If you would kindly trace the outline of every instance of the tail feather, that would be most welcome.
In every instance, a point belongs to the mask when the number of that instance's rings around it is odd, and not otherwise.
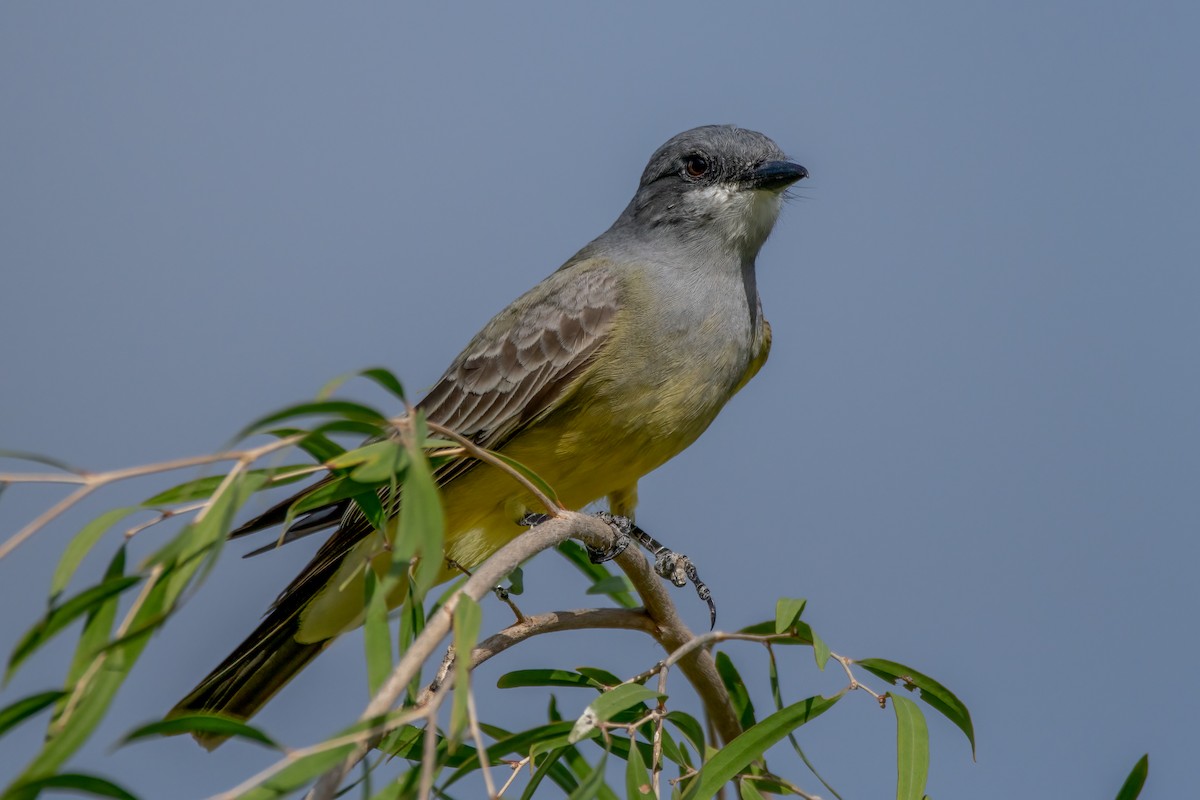
[[[305,666],[331,643],[332,639],[311,643],[297,642],[299,614],[293,613],[280,614],[278,609],[267,616],[258,628],[171,710],[168,717],[197,713],[218,714],[239,720],[246,720],[254,714],[295,676]],[[216,748],[229,737],[215,734],[195,734],[196,741],[209,750]]]

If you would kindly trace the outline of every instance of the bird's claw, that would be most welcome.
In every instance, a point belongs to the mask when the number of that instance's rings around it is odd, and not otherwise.
[[[631,532],[635,526],[628,517],[618,516],[603,511],[596,514],[597,518],[609,525],[614,530],[614,539],[610,547],[605,550],[594,548],[589,545],[585,545],[589,560],[594,564],[604,563],[615,558],[627,549],[631,541]]]
[[[626,549],[634,538],[655,556],[655,573],[680,588],[690,582],[695,588],[699,598],[707,604],[710,614],[710,628],[715,627],[716,609],[709,588],[699,577],[696,567],[688,557],[670,550],[658,542],[628,518],[601,511],[595,516],[610,526],[615,534],[613,543],[606,551],[585,545],[590,562],[597,564],[614,559]],[[524,525],[535,526],[550,519],[550,515],[539,513],[529,513],[519,521]]]
[[[687,556],[676,553],[664,547],[656,553],[655,572],[662,577],[671,581],[676,587],[683,587],[689,582],[693,584],[700,599],[707,603],[710,613],[710,629],[715,627],[716,613],[715,604],[711,596],[711,592],[705,583],[699,578],[697,569],[691,560]]]

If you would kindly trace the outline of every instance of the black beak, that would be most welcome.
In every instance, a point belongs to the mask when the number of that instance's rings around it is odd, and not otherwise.
[[[787,161],[768,161],[760,165],[753,171],[750,181],[751,186],[756,189],[762,189],[778,191],[787,187],[797,181],[808,177],[808,172],[803,166]]]

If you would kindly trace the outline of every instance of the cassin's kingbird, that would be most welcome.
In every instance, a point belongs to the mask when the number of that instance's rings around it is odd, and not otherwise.
[[[637,480],[689,446],[766,360],[771,340],[756,288],[755,259],[779,215],[783,190],[808,175],[763,134],[730,126],[704,126],[674,136],[652,155],[630,204],[610,228],[496,316],[471,341],[419,405],[428,418],[524,464],[548,482],[566,507],[577,509],[606,496],[614,514],[630,515],[636,502]],[[348,501],[314,512],[293,527],[304,532],[338,526],[304,570],[285,589],[258,628],[171,712],[210,712],[249,718],[338,635],[362,623],[365,561],[380,552],[381,536]],[[499,470],[459,460],[437,474],[445,512],[445,557],[470,569],[524,530],[519,522],[536,504],[516,482]],[[243,526],[235,535],[282,523],[293,497]]]

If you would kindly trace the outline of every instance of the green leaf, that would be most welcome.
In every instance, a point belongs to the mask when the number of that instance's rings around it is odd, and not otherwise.
[[[775,622],[771,620],[745,627],[737,632],[744,634],[769,637],[771,645],[813,645],[812,631],[808,624],[801,620],[795,622],[793,632],[788,635],[780,635],[775,633]]]
[[[31,781],[49,777],[84,744],[104,717],[115,695],[148,642],[149,636],[126,636],[121,644],[111,643],[93,653],[94,646],[105,639],[115,618],[118,595],[113,595],[98,607],[88,620],[73,662],[67,686],[71,689],[71,698],[62,700],[50,725],[43,747],[20,776],[20,780]],[[165,581],[159,580],[140,595],[140,608],[133,618],[131,628],[145,627],[146,620],[161,617],[166,591]],[[124,566],[124,547],[113,558],[105,578],[110,580],[121,574]],[[93,659],[104,658],[103,669],[90,669]],[[89,677],[85,684],[81,679],[85,676]]]
[[[354,449],[346,451],[326,462],[326,466],[333,469],[357,467],[364,465],[371,465],[381,462],[386,464],[395,459],[398,453],[403,452],[402,445],[396,439],[387,438],[382,440],[374,441]],[[373,477],[365,478],[353,477],[359,483],[373,483],[385,481],[393,474],[394,470],[383,472],[382,477]]]
[[[36,714],[67,695],[66,691],[54,690],[27,696],[14,702],[0,710],[0,736],[26,719]]]
[[[190,714],[167,719],[141,726],[127,734],[119,744],[123,745],[146,738],[184,734],[213,734],[225,737],[237,737],[260,743],[276,750],[283,749],[262,731],[243,722],[212,714]]]
[[[242,473],[232,478],[225,489],[215,495],[203,515],[198,517],[180,533],[178,550],[169,546],[162,551],[172,554],[162,564],[167,567],[164,577],[166,587],[163,599],[164,608],[168,611],[173,609],[178,598],[192,581],[201,582],[215,563],[217,557],[227,538],[235,515],[239,509],[267,480],[262,474]]]
[[[521,796],[521,800],[530,800],[541,782],[548,776],[566,792],[573,792],[579,785],[570,772],[557,763],[570,747],[561,746],[547,754],[540,763],[536,763],[536,753],[531,753],[531,759],[534,763],[530,766],[532,770],[530,780]]]
[[[518,756],[523,757],[530,754],[532,748],[542,746],[537,752],[546,752],[545,743],[556,742],[564,744],[572,726],[570,722],[558,722],[534,728],[504,737],[497,737],[497,741],[487,748],[488,761],[493,764],[508,756]],[[442,788],[447,787],[469,773],[479,768],[480,764],[477,753],[466,759],[446,781]],[[486,729],[491,726],[482,726]]]
[[[205,499],[211,496],[225,479],[225,475],[210,475],[180,484],[157,494],[143,502],[143,507],[153,507],[171,505]],[[264,486],[275,487],[297,482],[312,474],[313,466],[306,464],[295,464],[261,469],[247,470],[244,474],[262,477]]]
[[[10,788],[5,796],[15,800],[36,797],[43,790],[68,790],[74,793],[125,800],[137,800],[136,796],[110,781],[94,776],[77,773],[65,773],[26,782]]]
[[[665,719],[676,727],[687,739],[701,756],[705,752],[706,740],[703,727],[696,718],[682,711],[672,711],[665,715]]]
[[[625,773],[626,798],[648,798],[652,796],[652,783],[640,750],[635,739],[629,749]]]
[[[298,403],[270,413],[261,417],[242,429],[234,439],[239,440],[255,433],[261,432],[270,425],[290,419],[317,416],[330,416],[358,422],[365,422],[381,429],[387,425],[387,418],[377,410],[365,405],[348,401],[336,400]]]
[[[766,800],[755,786],[755,781],[745,778],[738,783],[739,793],[741,800]]]
[[[789,732],[786,737],[799,757],[812,774],[822,783],[837,800],[842,800],[841,796],[834,788],[818,771],[806,754],[793,733]],[[768,674],[772,697],[776,710],[782,710],[784,705],[774,650],[768,645],[769,661],[769,670]]]
[[[602,581],[612,575],[604,565],[592,563],[583,547],[574,541],[564,541],[555,548],[562,555],[580,571],[594,582]],[[622,608],[637,608],[640,604],[627,592],[618,592],[607,595]]]
[[[84,692],[86,686],[77,685],[94,661],[108,645],[115,622],[119,604],[119,595],[113,595],[107,600],[89,611],[70,663],[65,681],[68,693],[56,706],[51,725],[51,731],[58,726],[60,716],[65,710],[71,694]],[[113,555],[103,576],[105,580],[124,576],[126,564],[126,548],[123,544]]]
[[[898,682],[910,691],[915,688],[920,690],[920,699],[941,713],[962,730],[970,742],[973,760],[975,756],[975,741],[972,721],[968,709],[951,691],[935,680],[904,665],[883,659],[870,658],[858,660],[854,662],[875,675],[894,684]]]
[[[84,558],[110,528],[126,517],[143,509],[136,506],[113,509],[104,513],[84,526],[72,539],[61,556],[51,580],[50,594],[52,601],[58,598],[69,583]]]
[[[929,761],[929,747],[927,726],[920,708],[912,701],[889,692],[897,720],[897,800],[923,800],[928,775]]]
[[[524,590],[523,577],[523,571],[521,567],[517,567],[507,576],[509,584],[507,590],[509,594],[518,596],[522,594]]]
[[[360,374],[364,377],[368,378],[388,391],[402,402],[406,401],[403,386],[393,373],[385,368],[379,367],[364,369]]]
[[[819,670],[823,671],[828,660],[831,654],[830,648],[815,632],[810,629],[809,632],[813,641],[814,657]]]
[[[597,765],[593,768],[583,777],[575,791],[569,795],[569,800],[592,800],[601,794],[601,790],[605,788],[604,773],[608,754],[604,754]]]
[[[404,501],[401,505],[399,515],[400,542],[394,543],[394,560],[405,564],[413,555],[425,555],[420,560],[415,571],[418,594],[421,595],[437,582],[443,568],[444,512],[440,496],[426,454],[410,439],[407,443],[410,464],[403,482]],[[418,414],[417,427],[422,425]]]
[[[366,606],[364,624],[364,644],[367,664],[368,688],[370,695],[374,696],[390,674],[393,668],[394,662],[391,633],[387,618],[388,613],[386,593],[382,588],[374,570],[368,565],[364,567],[365,579]]]
[[[468,700],[470,689],[471,654],[477,642],[482,622],[482,609],[469,595],[462,593],[458,597],[453,614],[453,627],[455,654],[454,670],[455,674],[454,696],[451,717],[450,735],[453,740],[462,734],[468,720]]]
[[[524,477],[535,486],[549,499],[556,504],[561,504],[552,487],[532,470],[521,463],[497,451],[489,451],[493,456]]]
[[[700,774],[688,784],[685,798],[698,800],[715,796],[722,786],[747,767],[792,730],[814,719],[836,703],[840,696],[829,698],[814,696],[798,702],[769,716],[755,726],[746,730],[714,755],[702,768]]]
[[[298,435],[304,435],[295,445],[310,455],[317,463],[323,463],[336,457],[346,451],[342,446],[320,433],[297,428],[276,428],[264,432],[279,439],[283,439]]]
[[[614,574],[597,581],[585,591],[590,595],[612,595],[620,593],[628,593],[633,591],[633,586],[629,579],[623,574],[618,575]]]
[[[729,656],[722,651],[715,654],[715,662],[717,670],[729,694],[734,709],[738,716],[743,729],[747,729],[754,725],[756,721],[754,708],[745,683],[741,677]]]
[[[106,599],[116,596],[139,583],[142,579],[137,576],[119,576],[104,580],[100,583],[78,593],[60,605],[51,608],[44,617],[28,630],[14,649],[9,660],[4,681],[8,681],[22,662],[77,618],[100,606]]]
[[[788,632],[799,619],[806,605],[806,599],[800,598],[780,598],[776,604],[775,633],[782,634]]]
[[[328,750],[311,754],[296,761],[265,781],[261,785],[242,794],[238,800],[277,800],[290,794],[340,763],[354,748],[354,744],[346,744]]]
[[[598,668],[585,666],[576,667],[577,672],[593,680],[601,688],[609,688],[617,686],[623,683],[622,679],[609,671]]]
[[[1148,776],[1148,754],[1144,754],[1138,761],[1124,783],[1115,800],[1137,800]]]
[[[620,712],[651,699],[663,700],[667,697],[639,684],[623,684],[601,694],[587,707],[577,720],[572,730],[568,741],[573,744],[592,732],[599,724],[607,721]]]
[[[553,669],[529,669],[509,672],[501,676],[497,681],[497,688],[510,688],[544,686],[557,686],[603,688],[601,684],[591,678],[573,671]]]

